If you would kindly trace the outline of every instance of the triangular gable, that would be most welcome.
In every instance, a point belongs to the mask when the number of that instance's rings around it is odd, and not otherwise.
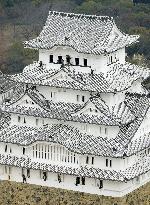
[[[43,110],[36,102],[32,99],[31,98],[28,94],[29,93],[25,93],[25,95],[16,102],[11,105],[14,106],[24,106],[28,107],[41,108]]]
[[[52,76],[49,77],[44,80],[55,80],[53,79],[62,80],[66,80],[64,81],[68,80],[66,81],[72,81],[70,82],[74,81],[74,78],[73,80],[63,68],[62,70],[61,70]]]
[[[94,104],[94,103],[89,100],[84,106],[83,108],[82,106],[82,109],[72,115],[79,115],[84,114],[93,115],[102,116],[100,117],[105,116],[106,116],[105,113],[101,112]]]

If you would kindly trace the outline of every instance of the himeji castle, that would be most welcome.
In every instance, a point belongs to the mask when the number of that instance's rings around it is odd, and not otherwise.
[[[125,61],[126,55],[125,48],[137,42],[140,36],[135,35],[129,35],[122,32],[118,29],[113,19],[107,16],[101,16],[67,13],[50,11],[45,25],[37,38],[24,42],[25,48],[36,49],[39,51],[39,61],[25,67],[22,73],[11,75],[5,75],[1,73],[0,78],[1,83],[0,91],[0,179],[65,189],[88,193],[108,196],[121,197],[150,181],[150,124],[149,94],[143,83],[146,78],[149,77],[149,69],[133,65]]]

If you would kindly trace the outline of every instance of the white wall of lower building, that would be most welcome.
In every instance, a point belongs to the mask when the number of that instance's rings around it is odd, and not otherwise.
[[[27,170],[21,168],[5,166],[6,165],[0,165],[0,180],[7,180],[19,182],[23,182],[23,179],[22,174],[24,174],[26,179],[26,183],[40,185],[44,186],[60,188],[65,189],[94,194],[109,196],[120,197],[134,190],[140,186],[145,184],[146,183],[147,183],[150,178],[150,172],[144,174],[139,177],[129,181],[125,183],[125,182],[110,181],[106,180],[102,180],[103,184],[103,188],[99,188],[99,181],[98,179],[90,178],[85,177],[85,185],[82,185],[82,177],[80,177],[80,184],[76,185],[76,176],[61,174],[61,181],[62,182],[58,181],[58,174],[56,173],[46,172],[47,177],[45,182],[44,180],[42,171],[38,170],[30,170],[30,173],[28,177],[27,174]]]

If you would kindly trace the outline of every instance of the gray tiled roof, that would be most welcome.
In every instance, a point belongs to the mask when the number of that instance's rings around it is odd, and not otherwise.
[[[109,90],[109,84],[102,73],[98,74],[95,74],[91,75],[87,73],[77,73],[71,72],[69,68],[68,67],[64,68],[61,68],[57,70],[53,70],[51,66],[49,68],[43,65],[43,67],[39,67],[39,63],[36,63],[26,67],[23,73],[17,74],[10,76],[11,79],[17,82],[18,82],[35,85],[40,85],[54,87],[60,88],[64,88],[76,90],[80,90],[98,92],[108,92]],[[68,77],[68,79],[60,79],[54,78],[56,79],[51,78],[63,71]]]
[[[77,52],[86,53],[99,54],[107,52],[112,52],[119,49],[129,45],[137,41],[140,36],[130,35],[124,34],[120,32],[112,36],[112,32],[115,24],[113,18],[106,16],[100,16],[66,13],[58,12],[54,12],[50,11],[45,25],[42,31],[39,36],[35,39],[28,41],[24,42],[25,47],[45,49],[49,49],[55,46],[68,46],[74,48]]]
[[[121,91],[128,89],[133,83],[135,81],[138,79],[142,79],[144,80],[148,75],[149,77],[150,71],[147,69],[145,69],[138,66],[127,63],[123,64],[117,63],[110,65],[110,68],[104,77],[104,73],[97,74],[95,73],[92,75],[88,73],[81,73],[83,72],[76,73],[70,70],[70,66],[66,66],[65,68],[61,68],[57,70],[52,69],[53,65],[50,65],[50,67],[43,65],[43,67],[39,67],[39,63],[35,63],[30,65],[25,68],[23,73],[13,75],[9,76],[10,78],[11,79],[17,82],[35,85],[49,86],[53,87],[70,89],[77,90],[89,91],[101,93]],[[55,80],[53,77],[63,71],[68,77],[68,79],[58,79],[56,76]]]
[[[22,126],[16,125],[10,126],[4,129],[0,132],[0,141],[3,142],[17,144],[24,146],[27,146],[37,141],[55,142],[64,146],[68,149],[74,152],[82,154],[87,154],[111,156],[114,154],[113,151],[113,142],[112,142],[105,137],[95,137],[92,135],[85,134],[79,131],[78,129],[68,125],[57,124],[49,128],[44,127],[40,128]]]
[[[133,165],[125,170],[123,171],[120,170],[116,171],[112,169],[113,170],[108,170],[97,168],[85,166],[76,167],[78,168],[62,165],[53,165],[49,163],[36,162],[31,160],[30,158],[24,157],[19,157],[11,155],[0,154],[0,164],[5,165],[20,167],[32,169],[37,170],[49,171],[55,173],[70,174],[68,175],[81,176],[95,178],[106,180],[121,181],[127,181],[133,179],[138,176],[150,171],[150,156],[146,156],[142,159],[141,159]]]
[[[0,164],[4,165],[8,164],[7,165],[26,168],[37,170],[49,171],[55,173],[59,173],[77,176],[81,176],[94,178],[119,181],[124,181],[124,177],[123,174],[114,170],[106,170],[92,167],[90,168],[86,166],[81,166],[77,168],[65,165],[53,165],[49,163],[36,162],[31,160],[30,158],[22,157],[18,157],[10,155],[6,155],[0,154]]]
[[[36,90],[31,90],[30,88],[27,93],[31,98],[32,100],[38,104],[41,108],[31,107],[24,105],[23,106],[19,105],[5,105],[1,106],[2,111],[10,113],[14,113],[24,115],[47,118],[52,119],[56,119],[61,120],[78,122],[94,124],[101,125],[119,126],[120,124],[120,120],[112,116],[106,108],[108,106],[106,106],[103,101],[103,105],[99,103],[101,101],[93,98],[90,99],[96,104],[97,108],[102,110],[102,106],[103,106],[103,110],[104,116],[100,116],[96,114],[95,115],[87,114],[81,113],[83,114],[78,115],[77,113],[80,109],[82,112],[82,107],[84,107],[84,105],[76,104],[74,103],[56,102],[46,100],[44,96]]]
[[[110,86],[109,87],[110,90],[121,91],[125,90],[130,87],[131,87],[132,83],[138,79],[143,79],[143,80],[147,78],[150,74],[150,70],[141,67],[136,65],[132,64],[126,62],[125,64],[116,63],[111,65],[109,70],[107,73],[106,78],[109,83]]]
[[[120,130],[117,137],[116,138],[117,142],[119,142],[121,146],[122,145],[124,151],[124,148],[132,139],[137,131],[143,120],[146,115],[149,108],[149,101],[146,95],[143,95],[135,93],[126,93],[125,103],[129,108],[135,117],[135,119],[127,124],[125,125],[121,125]]]

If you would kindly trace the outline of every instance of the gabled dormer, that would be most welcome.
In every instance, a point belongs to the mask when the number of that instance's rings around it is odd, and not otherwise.
[[[75,115],[79,115],[83,114],[88,115],[95,115],[99,117],[104,117],[108,116],[107,117],[111,115],[108,107],[104,101],[99,97],[95,96],[97,97],[91,97],[87,103],[85,103],[85,104],[81,110],[76,113],[75,114]]]

